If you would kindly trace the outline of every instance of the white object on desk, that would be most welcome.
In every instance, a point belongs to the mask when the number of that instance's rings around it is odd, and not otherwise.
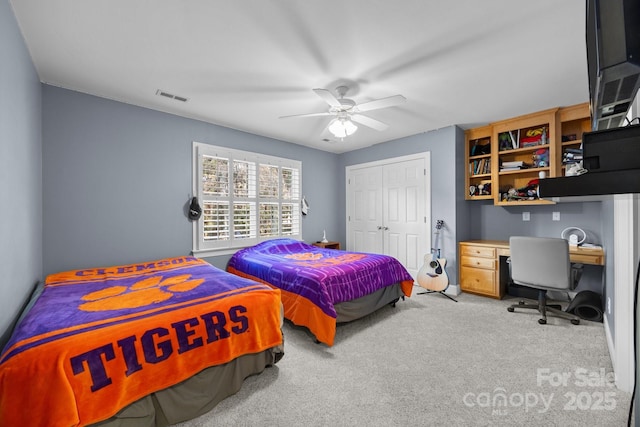
[[[577,246],[583,243],[586,239],[586,235],[585,231],[580,228],[576,227],[566,227],[561,233],[561,238],[568,240],[570,246]],[[567,233],[571,231],[578,231],[583,235],[580,237],[576,234],[570,234],[567,239]]]
[[[320,241],[323,243],[328,243],[328,241],[326,237],[326,230],[323,230],[323,239]]]

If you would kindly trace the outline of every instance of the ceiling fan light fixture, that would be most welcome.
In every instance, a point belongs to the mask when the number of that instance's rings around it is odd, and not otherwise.
[[[336,118],[331,121],[328,127],[329,131],[337,138],[345,138],[345,137],[353,134],[358,128],[351,120],[344,118]]]

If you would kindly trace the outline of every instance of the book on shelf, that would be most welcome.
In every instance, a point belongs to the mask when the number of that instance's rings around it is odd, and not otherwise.
[[[517,170],[526,169],[530,167],[531,166],[523,161],[508,161],[506,162],[502,162],[500,166],[500,171],[512,171]]]
[[[476,160],[469,164],[470,170],[469,169],[470,175],[490,174],[491,169],[491,164],[489,159],[479,159],[481,160]]]
[[[566,147],[568,148],[564,148],[564,152],[567,153],[582,154],[583,151],[582,148],[572,148]]]
[[[505,161],[501,163],[501,166],[506,167],[521,167],[525,165],[524,161]]]

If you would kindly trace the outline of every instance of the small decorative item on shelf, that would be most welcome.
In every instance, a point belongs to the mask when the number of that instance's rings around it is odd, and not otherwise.
[[[478,186],[478,195],[491,195],[491,181],[489,180],[483,180]]]
[[[499,141],[499,151],[503,151],[510,150],[514,148],[515,148],[513,144],[510,132],[502,132],[504,133],[500,133],[498,137]]]
[[[548,148],[542,148],[535,151],[534,150],[533,157],[533,166],[534,168],[543,167],[548,167],[549,165],[549,152]]]

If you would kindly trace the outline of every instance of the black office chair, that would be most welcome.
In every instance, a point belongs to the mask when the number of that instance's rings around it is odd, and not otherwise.
[[[571,291],[575,286],[569,255],[569,247],[566,239],[513,236],[510,239],[510,265],[512,280],[516,284],[538,290],[538,304],[532,304],[522,301],[507,308],[508,312],[514,312],[515,308],[537,309],[542,316],[537,323],[547,324],[547,313],[570,320],[572,324],[576,325],[580,324],[580,318],[572,314],[561,310],[561,305],[557,304],[547,305],[547,291]]]

